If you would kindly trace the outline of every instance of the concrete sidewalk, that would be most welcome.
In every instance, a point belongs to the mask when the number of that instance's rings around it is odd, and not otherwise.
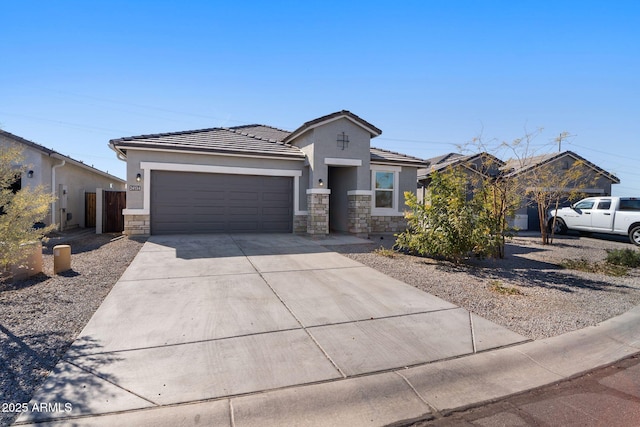
[[[594,327],[533,343],[506,329],[322,247],[319,241],[292,235],[204,235],[199,236],[158,236],[150,238],[59,364],[32,399],[31,410],[18,417],[17,424],[48,421],[53,425],[382,425],[426,418],[563,380],[640,351],[640,308]],[[344,236],[343,243],[354,243],[360,240]],[[43,402],[60,404],[38,409]]]

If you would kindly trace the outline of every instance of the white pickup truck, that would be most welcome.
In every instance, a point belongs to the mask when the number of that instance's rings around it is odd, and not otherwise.
[[[628,235],[632,243],[640,246],[640,197],[590,197],[581,200],[571,206],[551,211],[548,222],[549,228],[554,227],[554,233],[563,234],[570,230],[621,235]]]

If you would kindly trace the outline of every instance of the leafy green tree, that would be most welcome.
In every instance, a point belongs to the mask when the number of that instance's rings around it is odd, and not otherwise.
[[[484,217],[480,214],[481,208],[478,203],[479,199],[472,197],[468,190],[468,184],[467,177],[456,169],[450,168],[443,172],[434,172],[429,189],[428,199],[423,203],[419,202],[416,195],[410,192],[405,192],[405,203],[411,210],[407,213],[408,229],[397,236],[396,247],[424,256],[444,257],[457,263],[469,255],[485,256],[488,252],[487,241],[491,232]]]
[[[13,185],[27,169],[22,163],[23,159],[22,152],[18,147],[10,145],[0,145],[0,273],[6,273],[9,266],[21,263],[27,255],[28,248],[27,244],[43,239],[46,234],[54,227],[34,228],[34,224],[44,220],[48,213],[49,207],[55,198],[42,187],[14,189]]]

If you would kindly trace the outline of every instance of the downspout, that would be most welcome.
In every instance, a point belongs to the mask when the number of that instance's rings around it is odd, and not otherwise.
[[[52,194],[54,198],[51,208],[51,224],[56,224],[56,209],[57,205],[56,188],[56,169],[65,165],[67,160],[62,159],[62,163],[52,166],[52,175],[51,180]]]

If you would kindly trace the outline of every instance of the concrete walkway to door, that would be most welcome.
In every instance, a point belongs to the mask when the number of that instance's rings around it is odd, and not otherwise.
[[[484,363],[498,363],[490,373],[499,385],[502,368],[515,365],[538,386],[562,378],[507,347],[508,354],[487,351],[528,341],[524,337],[327,249],[312,239],[293,235],[239,235],[152,236],[147,242],[31,402],[59,402],[62,410],[27,411],[18,418],[18,424],[48,420],[81,425],[282,425],[319,424],[383,424],[425,416],[436,406],[417,391],[431,379],[442,384],[448,376],[438,363],[447,363],[455,371],[457,365],[471,366],[483,357]],[[476,371],[465,372],[471,382]],[[348,244],[360,240],[345,236]]]

